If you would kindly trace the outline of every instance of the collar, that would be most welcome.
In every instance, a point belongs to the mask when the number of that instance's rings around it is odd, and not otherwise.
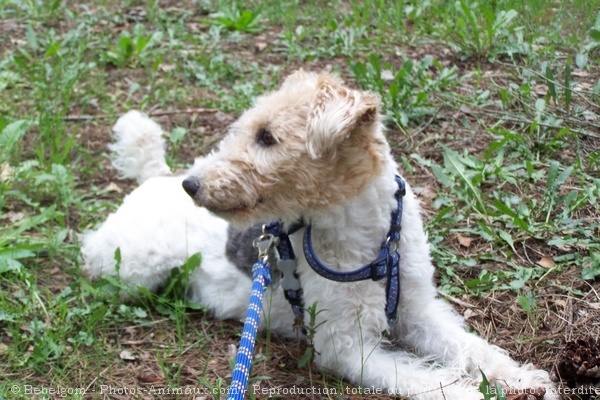
[[[403,198],[406,192],[404,180],[397,175],[395,178],[398,188],[394,196],[397,202],[397,207],[392,211],[390,227],[385,240],[380,247],[380,251],[375,260],[353,271],[347,272],[333,270],[322,263],[318,258],[313,248],[311,234],[311,225],[306,226],[303,239],[303,249],[306,260],[313,270],[322,277],[339,282],[353,282],[370,279],[376,281],[387,278],[386,287],[386,302],[385,311],[389,326],[395,326],[400,292],[400,278],[399,269],[400,255],[397,250],[400,238]],[[304,304],[302,297],[302,289],[296,271],[297,264],[289,236],[306,225],[301,221],[293,224],[286,231],[281,222],[272,222],[263,227],[264,232],[279,237],[277,249],[279,256],[277,266],[283,275],[281,283],[286,298],[291,305],[296,318],[295,325],[302,325]]]

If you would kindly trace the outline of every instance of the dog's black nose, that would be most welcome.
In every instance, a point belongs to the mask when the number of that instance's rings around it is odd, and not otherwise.
[[[200,188],[200,184],[198,180],[196,178],[192,177],[187,177],[182,183],[182,185],[184,189],[188,194],[190,197],[194,198],[198,192]]]

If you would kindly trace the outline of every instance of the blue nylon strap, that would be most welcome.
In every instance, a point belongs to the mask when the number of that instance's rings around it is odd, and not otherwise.
[[[305,257],[308,263],[315,272],[328,279],[340,282],[352,282],[371,279],[375,281],[386,278],[386,302],[385,311],[389,326],[394,326],[396,322],[397,310],[400,297],[400,279],[399,268],[400,256],[397,250],[390,251],[390,243],[397,243],[400,239],[401,223],[403,208],[403,198],[406,193],[405,181],[397,175],[395,178],[398,188],[394,196],[397,202],[397,207],[392,211],[390,227],[386,241],[382,244],[380,252],[374,261],[354,271],[346,272],[334,270],[324,265],[316,256],[312,243],[310,224],[306,227],[304,236],[303,247]]]
[[[270,271],[269,266],[262,257],[258,262],[253,265],[252,269],[253,285],[248,308],[241,338],[236,358],[231,384],[228,391],[228,400],[243,400],[245,393],[250,371],[256,338],[261,315],[263,298],[266,287],[270,284]]]
[[[406,193],[405,183],[401,177],[395,175],[395,180],[398,186],[394,196],[397,202],[397,207],[392,211],[390,227],[386,240],[382,245],[379,253],[374,261],[354,271],[344,272],[331,269],[322,263],[315,254],[311,237],[311,225],[306,226],[303,242],[304,255],[312,269],[320,275],[328,279],[341,282],[352,282],[371,279],[377,281],[387,277],[386,288],[386,303],[385,310],[390,326],[394,325],[396,321],[396,311],[399,303],[400,289],[400,278],[399,269],[400,255],[395,249],[390,251],[390,244],[397,243],[400,239],[401,224],[403,208],[403,198]],[[289,236],[306,225],[301,221],[293,224],[286,231],[282,223],[275,221],[265,225],[264,232],[280,238],[277,248],[280,260],[294,260],[295,256]],[[301,325],[303,321],[303,310],[304,306],[302,288],[293,290],[289,289],[284,291],[285,296],[290,304],[295,316],[295,326]]]
[[[328,279],[341,282],[352,282],[371,279],[374,280],[379,280],[387,276],[387,270],[386,266],[387,258],[389,251],[387,247],[382,249],[375,261],[351,272],[345,272],[334,270],[324,265],[317,257],[313,248],[311,236],[311,227],[310,225],[305,228],[303,246],[305,258],[314,271],[320,275]]]

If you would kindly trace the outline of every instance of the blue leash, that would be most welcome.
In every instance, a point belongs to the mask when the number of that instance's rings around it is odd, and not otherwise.
[[[255,343],[262,310],[263,295],[271,280],[270,273],[270,267],[268,261],[268,254],[271,249],[276,243],[276,238],[271,235],[264,235],[255,241],[254,246],[258,248],[259,252],[259,260],[252,266],[252,272],[253,284],[245,321],[233,371],[231,384],[228,391],[228,400],[243,400],[246,391],[254,350]]]

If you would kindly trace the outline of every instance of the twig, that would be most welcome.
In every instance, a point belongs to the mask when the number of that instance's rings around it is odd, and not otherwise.
[[[181,114],[192,114],[211,113],[215,113],[219,111],[218,109],[210,108],[191,108],[187,109],[172,110],[160,111],[154,111],[149,113],[149,116],[161,116]],[[105,119],[114,118],[116,115],[108,114],[103,114],[87,115],[69,115],[65,116],[64,121],[84,121],[98,119]]]
[[[450,295],[445,293],[440,290],[438,290],[438,293],[447,299],[463,307],[468,308],[474,308],[475,306],[458,299]]]
[[[98,377],[103,376],[106,371],[112,367],[112,365],[107,366],[102,372],[95,377],[85,389],[85,392],[83,393],[87,393],[88,391],[96,381],[97,381]]]

